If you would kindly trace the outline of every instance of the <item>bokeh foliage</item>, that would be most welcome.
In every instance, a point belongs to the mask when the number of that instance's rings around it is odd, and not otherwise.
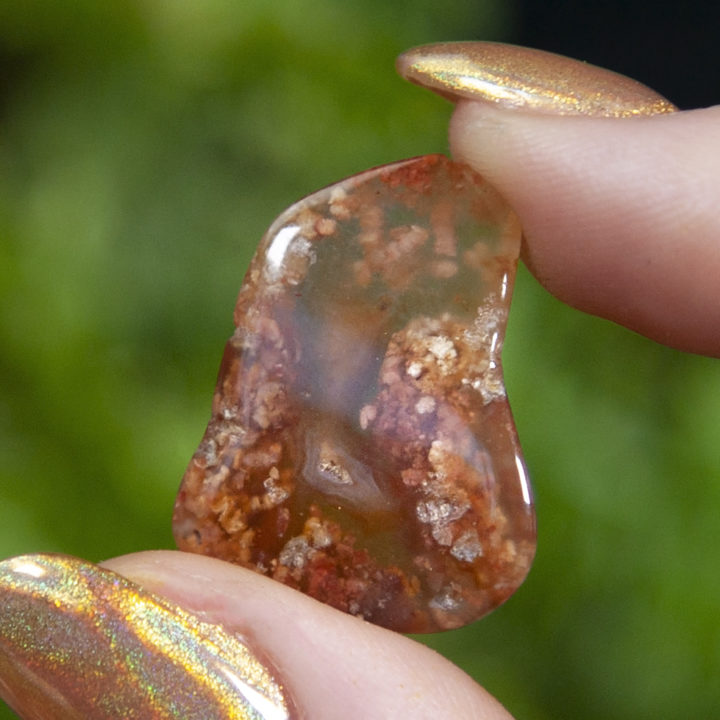
[[[413,44],[450,39],[512,39],[512,20],[501,0],[429,2],[266,0],[6,1],[0,5],[0,556],[43,550],[67,552],[94,560],[135,550],[172,546],[168,517],[179,478],[204,428],[222,347],[231,330],[231,309],[246,265],[260,235],[280,210],[314,189],[372,165],[444,149],[448,104],[400,81],[391,70],[395,55]],[[716,362],[675,352],[560,305],[521,270],[505,354],[508,386],[537,496],[539,528],[538,559],[527,583],[509,603],[480,624],[428,640],[497,695],[517,717],[531,720],[713,717],[720,706],[720,522],[720,370]]]

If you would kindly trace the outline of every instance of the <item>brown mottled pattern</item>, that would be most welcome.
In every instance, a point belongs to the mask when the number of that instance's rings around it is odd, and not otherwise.
[[[500,354],[520,241],[518,222],[503,200],[474,172],[441,156],[425,156],[368,171],[307,197],[279,216],[263,239],[240,290],[235,316],[237,328],[226,348],[207,432],[187,471],[175,505],[174,529],[179,548],[219,557],[254,569],[347,612],[402,632],[427,632],[457,627],[477,619],[504,601],[523,582],[536,547],[534,511],[502,379]]]

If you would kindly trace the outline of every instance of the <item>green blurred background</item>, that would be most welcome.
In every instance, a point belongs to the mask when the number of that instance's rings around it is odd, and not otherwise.
[[[394,56],[416,43],[458,39],[527,40],[525,4],[490,0],[310,2],[306,0],[145,0],[3,1],[0,6],[0,556],[43,550],[67,552],[95,560],[146,548],[171,547],[170,513],[177,484],[205,426],[222,346],[230,333],[233,302],[255,244],[276,214],[305,193],[376,164],[444,149],[450,105],[394,76]],[[507,605],[474,626],[426,640],[473,675],[518,717],[531,720],[718,717],[720,705],[720,368],[716,361],[680,354],[561,305],[520,270],[505,357],[508,387],[536,493],[539,521],[538,559],[526,584]],[[566,52],[561,36],[548,48]]]

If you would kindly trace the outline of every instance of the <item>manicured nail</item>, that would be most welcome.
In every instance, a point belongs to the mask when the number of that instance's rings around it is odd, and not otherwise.
[[[623,117],[674,112],[677,108],[656,92],[636,81],[608,70],[552,53],[511,45],[487,42],[460,42],[427,45],[408,50],[397,59],[397,71],[408,80],[432,90],[454,101],[465,98],[490,102],[508,108],[547,114]]]
[[[239,637],[229,634],[221,626],[206,622],[116,574],[92,564],[67,556],[29,555],[0,561],[0,695],[23,718],[35,720],[106,720],[124,718],[278,720],[297,717],[288,696],[271,671]]]

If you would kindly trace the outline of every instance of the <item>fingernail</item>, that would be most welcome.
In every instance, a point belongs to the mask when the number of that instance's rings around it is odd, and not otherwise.
[[[272,671],[243,640],[226,632],[221,626],[209,623],[112,572],[68,556],[30,555],[0,561],[0,695],[22,717],[30,720],[149,718],[281,720],[297,717],[290,700]]]
[[[406,51],[397,60],[397,71],[405,78],[454,101],[464,98],[489,102],[510,109],[549,114],[621,117],[667,113],[678,110],[673,104],[645,85],[617,73],[562,56],[538,50],[493,42],[459,42],[425,45]]]

